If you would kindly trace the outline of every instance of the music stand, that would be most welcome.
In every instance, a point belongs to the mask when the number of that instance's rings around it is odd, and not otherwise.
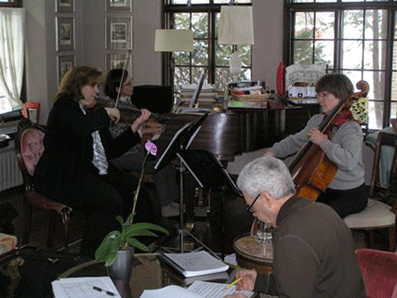
[[[188,148],[194,139],[201,127],[204,121],[207,117],[209,113],[207,112],[195,121],[188,123],[180,129],[177,132],[159,159],[154,166],[155,173],[167,165],[177,157],[177,153]],[[207,247],[188,231],[184,229],[183,186],[183,174],[184,168],[182,162],[180,162],[179,172],[180,172],[180,204],[179,208],[180,216],[180,227],[178,231],[179,237],[180,252],[183,253],[184,248],[184,244],[183,240],[184,234],[188,234],[200,244],[211,252],[211,250]]]
[[[182,150],[176,153],[184,165],[189,171],[201,188],[206,189],[214,189],[212,190],[220,189],[222,194],[221,197],[221,252],[222,260],[224,260],[224,250],[225,222],[224,206],[227,189],[239,197],[243,197],[241,192],[226,170],[213,153],[203,150]]]

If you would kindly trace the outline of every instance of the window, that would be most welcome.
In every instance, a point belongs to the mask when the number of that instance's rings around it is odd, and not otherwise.
[[[203,70],[208,67],[208,74],[207,79],[208,83],[215,85],[217,90],[224,89],[227,85],[231,78],[229,71],[229,62],[232,52],[232,45],[218,45],[217,40],[217,28],[220,15],[220,9],[221,5],[227,5],[231,0],[165,0],[164,5],[166,28],[179,29],[188,29],[193,31],[194,37],[194,52],[190,53],[186,52],[179,52],[175,53],[175,72],[173,84],[176,86],[187,83],[197,83]],[[239,52],[243,65],[240,75],[240,80],[251,80],[251,46],[240,46]],[[251,5],[251,0],[239,0],[237,5]],[[170,84],[172,80],[168,74],[165,83]]]
[[[2,87],[5,85],[0,84],[0,113],[7,112],[5,111],[10,111],[12,108],[12,104],[11,104],[9,99],[6,94],[7,94]],[[21,0],[0,0],[0,9],[4,7],[21,7],[22,5]],[[7,46],[2,43],[7,40],[7,34],[10,31],[4,28],[3,27],[4,23],[3,22],[3,16],[1,16],[0,26],[0,30],[4,33],[0,35],[2,39],[1,41],[0,39],[0,44],[2,44],[2,48],[7,48]],[[6,68],[7,69],[9,68],[8,63],[9,65],[9,57],[8,53],[2,53],[5,55],[0,55],[3,62]],[[6,79],[11,80],[9,72],[5,72],[4,74],[6,78]],[[5,57],[4,62],[3,60]]]
[[[295,63],[309,64],[307,63],[325,64],[329,73],[334,72],[345,73],[355,85],[359,80],[365,80],[369,83],[370,89],[368,96],[369,102],[369,129],[379,129],[390,125],[390,119],[397,117],[397,35],[395,35],[397,1],[364,0],[366,1],[350,0],[285,0],[285,10],[288,21],[285,27],[285,45],[286,43],[285,54],[286,66]]]

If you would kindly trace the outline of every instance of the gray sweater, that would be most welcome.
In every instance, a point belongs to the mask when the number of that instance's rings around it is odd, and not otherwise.
[[[331,140],[325,140],[321,142],[320,146],[328,158],[337,165],[338,170],[334,178],[329,185],[330,189],[343,190],[356,188],[364,183],[364,167],[362,154],[363,146],[363,135],[360,125],[354,121],[349,121],[339,126],[341,127],[334,134]],[[307,134],[311,128],[318,127],[325,116],[321,114],[316,114],[308,122],[305,128],[299,132],[286,138],[279,142],[274,144],[271,149],[278,158],[283,158],[296,153],[305,143],[309,141]]]

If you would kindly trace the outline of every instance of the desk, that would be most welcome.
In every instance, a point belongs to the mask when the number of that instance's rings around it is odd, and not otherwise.
[[[132,271],[129,283],[125,290],[125,297],[129,297],[136,298],[140,296],[145,289],[156,289],[171,285],[177,285],[185,287],[194,281],[193,279],[185,279],[164,263],[159,260],[160,254],[156,253],[152,253],[148,254],[136,254],[134,258]],[[76,266],[63,273],[59,278],[73,277],[102,276],[108,276],[107,268],[102,264],[95,261],[91,261],[86,263]],[[213,282],[227,283],[233,279],[235,271],[233,269],[229,269],[226,274],[218,274],[208,275],[204,277],[208,277],[213,276],[214,278],[205,280]]]

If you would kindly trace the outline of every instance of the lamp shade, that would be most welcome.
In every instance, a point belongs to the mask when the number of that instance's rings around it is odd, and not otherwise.
[[[193,32],[190,30],[161,29],[155,30],[155,52],[171,52],[184,51],[193,52]]]
[[[218,44],[239,45],[250,45],[254,44],[253,20],[252,7],[250,6],[221,6],[221,11],[218,32]]]

